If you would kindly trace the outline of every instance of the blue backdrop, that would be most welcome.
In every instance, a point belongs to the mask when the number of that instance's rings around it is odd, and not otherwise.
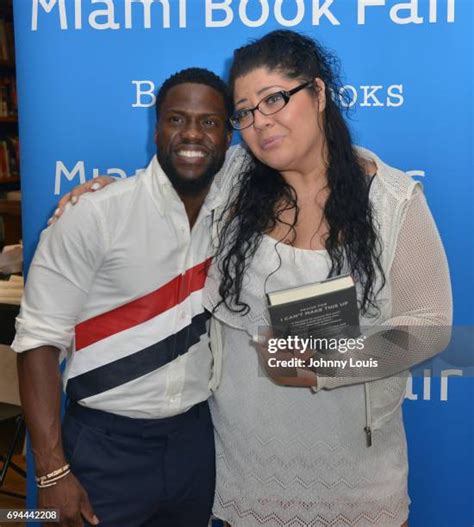
[[[20,128],[24,239],[26,262],[30,261],[41,229],[54,209],[58,196],[82,181],[104,173],[130,175],[145,165],[153,153],[153,89],[172,73],[188,66],[205,66],[225,77],[233,49],[277,27],[288,27],[315,37],[337,53],[343,65],[343,78],[351,98],[351,122],[356,142],[373,150],[388,163],[414,173],[421,178],[449,258],[455,301],[455,325],[473,325],[473,242],[473,136],[472,113],[473,81],[472,0],[50,0],[14,0]],[[411,527],[470,527],[474,523],[472,484],[474,438],[472,412],[473,382],[462,365],[445,365],[449,371],[447,396],[440,380],[441,368],[414,379],[404,406],[410,458]]]

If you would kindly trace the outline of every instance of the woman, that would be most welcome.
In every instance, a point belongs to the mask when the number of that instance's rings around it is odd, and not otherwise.
[[[206,285],[205,306],[215,314],[211,340],[216,352],[223,350],[221,382],[211,405],[216,432],[217,484],[214,513],[234,527],[273,526],[402,526],[408,517],[406,444],[400,406],[404,396],[407,368],[443,349],[449,337],[442,327],[451,323],[451,293],[445,254],[419,185],[401,172],[387,166],[372,153],[352,146],[350,134],[332,93],[338,93],[339,85],[332,60],[313,40],[291,31],[275,31],[236,51],[229,78],[236,108],[231,121],[250,151],[250,161],[242,154],[243,171],[220,221],[217,256]],[[363,371],[351,378],[335,370],[328,378],[300,370],[297,377],[271,379],[260,372],[254,337],[262,326],[270,325],[264,294],[350,272],[357,284],[361,326],[372,328],[364,350],[351,352],[354,358],[377,357],[383,366],[376,375]],[[299,387],[282,386],[278,382]]]

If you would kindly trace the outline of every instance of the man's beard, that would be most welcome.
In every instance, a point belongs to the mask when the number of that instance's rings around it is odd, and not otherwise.
[[[158,150],[157,157],[160,165],[178,194],[187,195],[194,195],[201,192],[210,186],[214,178],[214,177],[221,168],[225,159],[225,154],[219,157],[212,156],[210,164],[202,175],[194,179],[187,179],[182,177],[175,168],[171,161],[171,157],[165,153],[161,155]]]

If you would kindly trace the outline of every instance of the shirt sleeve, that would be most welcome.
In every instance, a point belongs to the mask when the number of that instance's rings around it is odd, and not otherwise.
[[[11,347],[14,351],[21,352],[44,345],[54,346],[65,352],[70,346],[74,335],[74,329],[88,296],[91,285],[105,255],[109,243],[104,214],[91,200],[84,197],[73,207],[69,207],[57,223],[43,231],[29,271],[19,314],[16,320],[16,335]]]
[[[378,366],[372,369],[367,367],[351,368],[349,376],[347,370],[335,368],[318,375],[318,388],[331,388],[373,380],[397,374],[427,359],[444,350],[450,341],[452,318],[452,294],[447,260],[439,234],[422,191],[417,189],[409,203],[398,236],[393,263],[388,278],[392,293],[392,314],[390,318],[370,331],[365,341],[363,349],[348,352],[344,359],[376,361]]]

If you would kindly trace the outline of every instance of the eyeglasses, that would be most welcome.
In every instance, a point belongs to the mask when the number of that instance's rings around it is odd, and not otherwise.
[[[251,126],[255,121],[254,113],[257,109],[263,115],[268,116],[276,113],[283,109],[288,103],[292,95],[296,94],[297,92],[313,85],[313,81],[307,81],[288,91],[283,90],[267,95],[253,108],[246,108],[235,111],[233,115],[230,118],[230,122],[232,127],[237,130],[242,130]]]

